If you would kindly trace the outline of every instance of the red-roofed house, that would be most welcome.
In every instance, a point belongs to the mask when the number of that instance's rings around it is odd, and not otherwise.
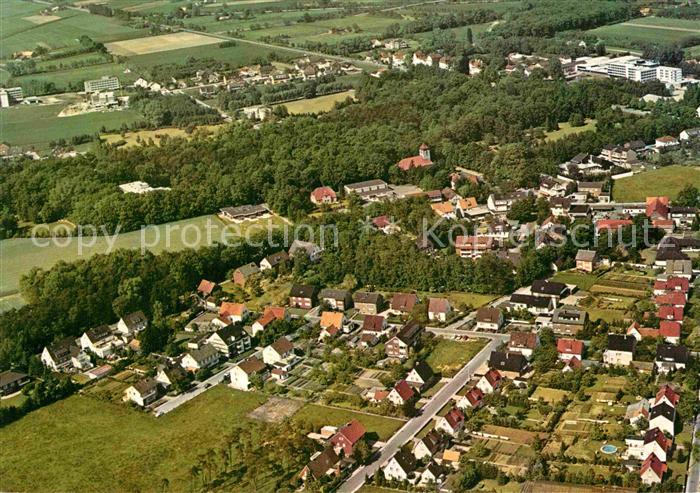
[[[253,335],[263,331],[273,322],[277,320],[283,320],[287,318],[286,308],[282,307],[277,307],[269,306],[265,308],[262,316],[255,322],[253,323],[252,328]]]
[[[679,344],[681,337],[681,325],[678,321],[662,320],[659,325],[659,335],[665,339],[668,342],[672,344]]]
[[[391,219],[385,215],[380,216],[376,217],[372,220],[372,225],[378,230],[386,234],[391,234],[394,232],[399,231],[400,228],[392,223]]]
[[[656,280],[654,284],[654,296],[662,295],[669,291],[678,291],[683,293],[687,295],[689,288],[689,281],[687,278],[679,277],[671,277],[665,280]]]
[[[428,317],[431,321],[435,320],[439,320],[441,322],[445,322],[448,316],[451,311],[451,307],[449,301],[444,298],[429,298],[428,311]]]
[[[396,383],[393,389],[389,392],[388,397],[389,401],[396,406],[401,406],[414,397],[415,393],[411,387],[406,380],[401,380]]]
[[[366,431],[363,425],[358,421],[354,419],[339,429],[336,434],[329,440],[336,450],[336,454],[341,450],[343,451],[346,457],[348,457],[352,455],[355,445],[365,436]]]
[[[648,327],[643,327],[637,322],[633,322],[627,330],[626,334],[634,336],[637,341],[640,341],[645,338],[656,338],[661,336],[660,332],[656,329]]]
[[[494,249],[494,241],[492,237],[488,236],[457,236],[455,243],[455,249],[457,254],[462,258],[467,258],[476,259],[481,257],[485,253]]]
[[[481,389],[477,387],[473,387],[466,392],[459,398],[457,402],[457,406],[462,409],[471,408],[475,409],[480,407],[483,403],[484,394]]]
[[[214,282],[202,279],[199,284],[197,290],[198,293],[205,297],[210,296],[217,286],[218,285]]]
[[[675,307],[679,307],[684,308],[687,302],[686,297],[684,293],[680,291],[673,291],[654,297],[654,301],[657,306],[662,305],[669,305]]]
[[[670,320],[675,321],[682,324],[683,320],[683,308],[665,305],[666,306],[660,306],[657,311],[657,317],[662,320]]]
[[[581,362],[584,349],[583,341],[566,338],[557,339],[557,346],[558,358],[563,361],[568,361],[575,357]]]
[[[564,366],[562,370],[562,372],[566,372],[573,371],[582,367],[582,360],[575,356],[566,361]]]
[[[669,198],[664,196],[657,197],[646,197],[646,216],[653,220],[658,219],[667,219],[669,211]]]
[[[414,168],[420,168],[429,166],[433,164],[430,155],[430,151],[429,147],[425,144],[421,144],[419,151],[419,155],[405,158],[400,160],[396,165],[403,171],[407,171]]]
[[[597,235],[601,230],[616,231],[621,228],[625,226],[629,226],[633,224],[632,219],[604,219],[596,222],[594,227]]]
[[[642,461],[655,454],[662,462],[666,462],[667,458],[667,451],[672,447],[673,440],[666,437],[662,430],[658,428],[652,428],[645,433],[643,440],[644,444],[643,446]]]
[[[222,302],[222,303],[219,309],[219,316],[233,323],[237,322],[241,322],[248,312],[245,304],[241,303]]]
[[[680,396],[670,385],[666,384],[661,386],[655,397],[653,407],[662,403],[665,402],[675,408],[678,403],[680,399]]]
[[[310,197],[311,202],[317,205],[325,204],[329,204],[337,202],[337,196],[334,190],[327,186],[323,186],[315,189],[311,192]]]
[[[406,314],[410,314],[419,300],[417,295],[412,293],[395,293],[392,297],[390,304],[391,310],[396,313]]]
[[[444,416],[439,418],[436,422],[435,429],[442,431],[452,436],[457,435],[463,428],[465,417],[464,413],[459,408],[453,408]]]
[[[503,378],[501,374],[495,369],[490,369],[485,375],[480,378],[476,385],[484,394],[489,394],[495,392],[500,386],[502,382]]]
[[[660,460],[655,454],[651,454],[643,463],[640,470],[640,476],[643,483],[647,485],[652,485],[661,482],[664,475],[667,469],[667,465]]]

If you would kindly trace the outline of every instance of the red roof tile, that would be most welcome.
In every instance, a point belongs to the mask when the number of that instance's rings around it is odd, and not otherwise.
[[[569,354],[581,356],[582,355],[584,346],[583,341],[572,339],[562,338],[557,340],[557,351],[561,354]]]

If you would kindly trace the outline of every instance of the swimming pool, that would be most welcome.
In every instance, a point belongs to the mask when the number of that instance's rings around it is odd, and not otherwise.
[[[613,454],[617,452],[617,447],[611,444],[606,444],[601,447],[601,451],[606,454]]]

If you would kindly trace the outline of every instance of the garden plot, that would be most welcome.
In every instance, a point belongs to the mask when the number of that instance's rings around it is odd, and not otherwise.
[[[263,404],[249,413],[247,417],[254,419],[271,423],[279,423],[295,414],[305,403],[301,401],[276,397],[271,397],[268,401]]]

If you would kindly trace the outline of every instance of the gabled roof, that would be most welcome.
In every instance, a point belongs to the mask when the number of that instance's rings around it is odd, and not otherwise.
[[[495,369],[491,369],[483,376],[492,388],[496,388],[500,383],[502,381],[502,377],[500,373]]]
[[[364,292],[358,291],[353,294],[353,299],[355,303],[366,303],[377,304],[381,303],[382,299],[382,295],[380,293],[370,292]]]
[[[477,387],[472,387],[465,395],[465,397],[473,407],[478,405],[483,399],[484,395],[482,391]]]
[[[425,446],[432,456],[438,451],[439,451],[442,445],[443,441],[442,436],[434,429],[429,432],[420,440]]]
[[[489,360],[489,367],[501,371],[505,371],[521,373],[524,371],[527,366],[527,359],[522,354],[518,353],[503,351],[492,351]]]
[[[591,262],[595,260],[597,256],[597,252],[593,250],[585,250],[579,249],[577,252],[576,258],[575,259],[576,261]]]
[[[672,338],[680,338],[681,334],[681,325],[676,321],[666,320],[662,320],[659,324],[659,335],[663,337]]]
[[[265,259],[269,265],[273,267],[280,264],[285,261],[289,260],[289,255],[284,251],[280,251],[267,256]]]
[[[678,346],[671,344],[657,344],[656,359],[658,361],[662,361],[686,364],[689,358],[689,350],[683,345]]]
[[[335,466],[340,460],[333,447],[328,447],[308,463],[308,468],[314,479],[320,479],[326,474],[328,470]]]
[[[640,475],[643,476],[650,470],[660,479],[662,478],[667,469],[667,465],[660,460],[653,452],[649,457],[645,460],[640,469]]]
[[[249,375],[260,372],[266,368],[266,366],[262,359],[252,356],[240,362],[237,366],[245,373]]]
[[[213,357],[218,356],[217,350],[210,344],[203,344],[200,348],[191,350],[187,353],[199,364]]]
[[[680,399],[680,394],[675,391],[670,385],[666,384],[661,386],[655,397],[655,404],[660,403],[664,397],[675,407]]]
[[[667,305],[682,306],[686,305],[686,298],[685,294],[681,291],[672,291],[664,294],[659,295],[654,298],[654,302],[658,305]]]
[[[320,291],[319,296],[322,299],[332,299],[338,301],[343,301],[349,296],[349,291],[342,289],[337,289],[325,288]]]
[[[222,339],[222,340],[228,344],[238,341],[244,338],[247,334],[243,329],[242,324],[230,324],[214,332]]]
[[[584,346],[583,341],[572,339],[565,338],[557,339],[557,349],[558,353],[563,354],[582,355]]]
[[[444,298],[429,298],[428,313],[448,313],[450,310],[450,305],[448,300]]]
[[[86,331],[85,334],[93,344],[102,340],[110,336],[111,334],[111,329],[106,325],[102,325],[97,327],[92,328]]]
[[[396,391],[403,401],[407,401],[413,397],[415,393],[406,380],[403,379],[395,384],[394,389]]]
[[[553,281],[545,280],[534,280],[531,287],[531,292],[535,294],[554,295],[558,296],[562,294],[567,288],[565,284]]]
[[[608,334],[608,341],[607,348],[608,350],[626,352],[631,352],[633,353],[636,347],[637,340],[634,336],[630,335],[612,334]]]
[[[10,371],[5,371],[0,373],[0,387],[2,387],[15,382],[28,378],[28,375],[20,372]]]
[[[403,342],[408,345],[411,345],[420,333],[422,329],[421,325],[415,320],[410,320],[398,332],[395,337]]]
[[[354,419],[339,429],[337,434],[344,436],[353,446],[356,443],[365,435],[366,431],[363,425],[357,420]]]
[[[241,274],[245,277],[248,277],[259,273],[260,271],[259,267],[255,263],[251,262],[251,263],[246,264],[237,268],[236,271]]]
[[[649,430],[644,434],[644,445],[653,442],[658,443],[661,448],[665,451],[672,445],[672,440],[667,439],[663,432],[657,427]]]
[[[429,380],[433,377],[433,372],[430,366],[426,362],[421,360],[416,364],[412,370],[416,372],[423,382],[427,382]]]
[[[538,338],[536,333],[530,332],[512,332],[510,335],[510,340],[509,347],[514,348],[524,348],[535,349],[537,345]]]
[[[121,318],[124,323],[129,329],[133,329],[144,323],[147,323],[147,319],[143,312],[139,310],[126,315]]]
[[[458,428],[464,420],[465,416],[463,412],[459,409],[454,406],[444,417],[450,427],[454,430]]]
[[[270,345],[277,353],[281,355],[293,351],[293,345],[287,337],[282,336]]]
[[[365,315],[363,322],[362,330],[370,332],[380,332],[384,330],[385,318],[380,315]]]
[[[315,287],[310,285],[294,284],[290,291],[290,297],[305,298],[313,298],[315,291]]]
[[[682,321],[683,317],[684,311],[682,307],[676,307],[667,305],[663,305],[658,308],[657,313],[657,317],[660,319],[672,320],[677,321]]]
[[[199,284],[197,290],[199,292],[206,296],[210,295],[216,287],[216,283],[208,280],[202,279]]]
[[[336,194],[333,189],[327,186],[322,186],[318,187],[311,192],[311,195],[315,200],[320,201],[325,197],[330,197],[335,200]]]
[[[403,450],[399,450],[394,456],[393,458],[396,462],[406,474],[413,472],[416,468],[416,462],[414,456],[408,453]]]
[[[283,307],[279,307],[269,306],[265,308],[262,316],[256,321],[264,327],[276,320],[281,320],[285,318],[286,314],[286,309]]]
[[[511,295],[510,300],[513,303],[520,304],[524,304],[529,307],[544,308],[548,308],[552,302],[550,297],[540,297],[532,295],[515,293]]]
[[[418,301],[417,295],[413,293],[396,293],[392,296],[391,303],[391,309],[403,312],[411,312],[415,306]]]
[[[343,312],[324,311],[321,315],[320,324],[321,328],[327,328],[334,327],[337,329],[341,329],[343,325],[344,316]]]
[[[654,406],[651,410],[649,420],[651,421],[657,417],[661,416],[672,422],[676,421],[675,420],[675,408],[665,402],[661,402],[660,404]]]
[[[142,396],[150,393],[156,390],[158,386],[158,382],[154,379],[150,377],[147,377],[137,382],[133,385],[134,389]]]
[[[242,303],[222,302],[222,303],[219,309],[219,315],[222,317],[229,317],[234,316],[241,317],[245,313],[246,309],[246,305]]]
[[[501,318],[501,310],[497,308],[493,307],[486,306],[478,309],[476,315],[476,319],[478,322],[493,323],[498,323]]]

